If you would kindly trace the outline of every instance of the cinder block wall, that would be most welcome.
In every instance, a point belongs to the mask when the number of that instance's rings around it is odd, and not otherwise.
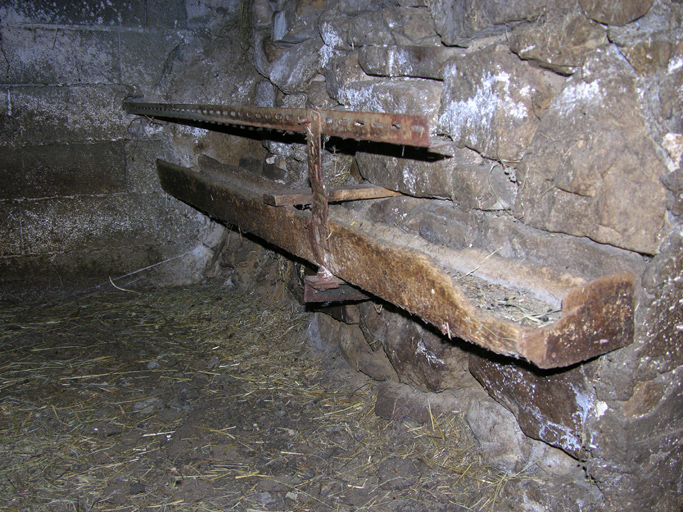
[[[239,19],[240,2],[181,1],[131,1],[0,1],[0,219],[0,288],[4,297],[32,294],[48,289],[67,290],[89,286],[165,261],[149,270],[115,282],[122,286],[139,277],[158,284],[196,279],[212,261],[211,245],[218,243],[223,229],[196,211],[162,194],[155,176],[154,159],[160,157],[189,164],[198,145],[210,154],[231,151],[231,158],[239,157],[222,136],[208,135],[202,130],[178,127],[171,129],[124,114],[121,107],[123,98],[143,96],[147,99],[239,102],[251,94],[253,75],[236,73],[229,62],[239,60],[242,51],[238,39],[224,36],[225,29]],[[213,51],[217,56],[204,65],[202,59]]]

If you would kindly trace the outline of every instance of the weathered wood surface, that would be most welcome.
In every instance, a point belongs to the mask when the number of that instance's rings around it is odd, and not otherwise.
[[[503,355],[526,359],[542,368],[560,367],[574,364],[629,344],[633,338],[633,277],[629,274],[606,276],[571,290],[563,300],[561,319],[543,328],[531,328],[492,315],[473,306],[452,279],[436,265],[428,255],[368,235],[349,225],[330,218],[327,259],[328,269],[336,276],[372,294],[399,306],[433,324],[448,336],[461,338]],[[280,208],[264,204],[262,184],[250,183],[247,176],[218,174],[210,172],[198,172],[158,160],[159,176],[163,189],[170,194],[218,219],[237,226],[301,258],[316,262],[308,234],[309,213],[291,208]]]

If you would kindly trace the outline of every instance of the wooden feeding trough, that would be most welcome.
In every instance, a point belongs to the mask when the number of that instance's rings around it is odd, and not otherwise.
[[[439,328],[445,336],[458,337],[503,355],[526,359],[542,369],[569,366],[627,345],[633,341],[633,276],[629,273],[608,275],[591,280],[541,269],[470,250],[454,250],[413,238],[391,226],[355,218],[353,210],[332,206],[330,202],[392,197],[398,193],[370,185],[326,189],[322,179],[321,134],[435,149],[426,116],[298,109],[140,103],[131,101],[124,104],[129,113],[174,120],[230,125],[239,125],[306,133],[308,149],[310,190],[283,190],[274,183],[231,167],[202,166],[202,172],[158,160],[157,165],[161,185],[166,192],[222,221],[234,225],[318,266],[318,274],[307,279],[305,296],[311,301],[351,300],[374,295],[403,308]],[[519,319],[490,311],[474,299],[480,289],[505,298],[511,289],[524,291],[534,301],[558,310],[541,325],[527,325]],[[310,210],[293,208],[299,204],[311,204]]]

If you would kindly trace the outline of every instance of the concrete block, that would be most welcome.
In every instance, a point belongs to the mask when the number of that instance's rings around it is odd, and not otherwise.
[[[0,201],[0,218],[4,219],[0,224],[0,257],[20,255],[22,251],[21,234],[21,208],[17,205],[8,201]]]
[[[161,189],[157,175],[155,162],[157,158],[172,161],[172,151],[165,141],[134,140],[125,144],[126,166],[126,187],[129,192],[138,193],[161,193]]]
[[[112,193],[125,191],[125,162],[123,142],[109,143],[77,144],[34,146],[8,146],[0,147],[0,199],[13,199]]]
[[[180,33],[173,31],[135,32],[121,32],[120,47],[121,77],[122,83],[142,88],[150,87],[160,82],[165,73],[170,72],[170,66],[183,39]]]
[[[104,2],[94,2],[90,0],[57,1],[51,0],[33,0],[26,2],[14,2],[5,9],[3,20],[6,24],[22,24],[31,23],[69,25],[85,25],[143,27],[145,18],[145,2],[131,2],[127,0],[108,0]]]
[[[121,107],[122,100],[129,94],[123,87],[101,85],[99,86],[47,87],[10,87],[0,91],[6,100],[4,112],[0,112],[0,139],[6,144],[42,144],[127,139],[127,118]]]
[[[187,12],[185,0],[146,0],[146,26],[150,28],[167,28],[182,29],[187,28]]]
[[[118,83],[119,76],[118,35],[111,31],[77,29],[24,27],[3,26],[1,32],[4,53],[7,63],[0,73],[0,79],[6,83],[21,84],[103,84]]]
[[[152,208],[137,197],[122,194],[113,196],[92,196],[69,198],[55,198],[26,202],[22,214],[22,218],[25,252],[29,254],[57,253],[89,249],[93,250],[125,246],[139,245],[150,239],[150,232],[156,228]]]

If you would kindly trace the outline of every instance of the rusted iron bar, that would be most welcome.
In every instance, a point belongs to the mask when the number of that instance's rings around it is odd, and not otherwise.
[[[530,328],[493,315],[475,307],[466,297],[458,285],[427,254],[367,235],[350,225],[331,218],[329,222],[326,263],[330,272],[347,282],[371,294],[385,299],[433,324],[448,336],[461,338],[500,354],[529,360],[540,368],[555,368],[571,365],[630,344],[634,336],[633,297],[633,275],[625,274],[604,276],[570,290],[562,300],[562,313],[559,320],[544,327]],[[233,224],[309,262],[318,262],[306,233],[311,217],[310,212],[270,206],[263,203],[263,189],[244,182],[242,178],[208,172],[200,173],[158,160],[158,171],[162,187],[168,193],[224,222]]]
[[[202,122],[223,125],[238,125],[285,131],[306,132],[306,120],[311,118],[311,112],[318,112],[321,119],[321,133],[338,137],[428,148],[432,145],[430,135],[429,120],[428,116],[381,113],[303,109],[297,108],[243,107],[220,105],[157,103],[148,103],[136,101],[124,101],[123,105],[128,113],[161,118]]]

